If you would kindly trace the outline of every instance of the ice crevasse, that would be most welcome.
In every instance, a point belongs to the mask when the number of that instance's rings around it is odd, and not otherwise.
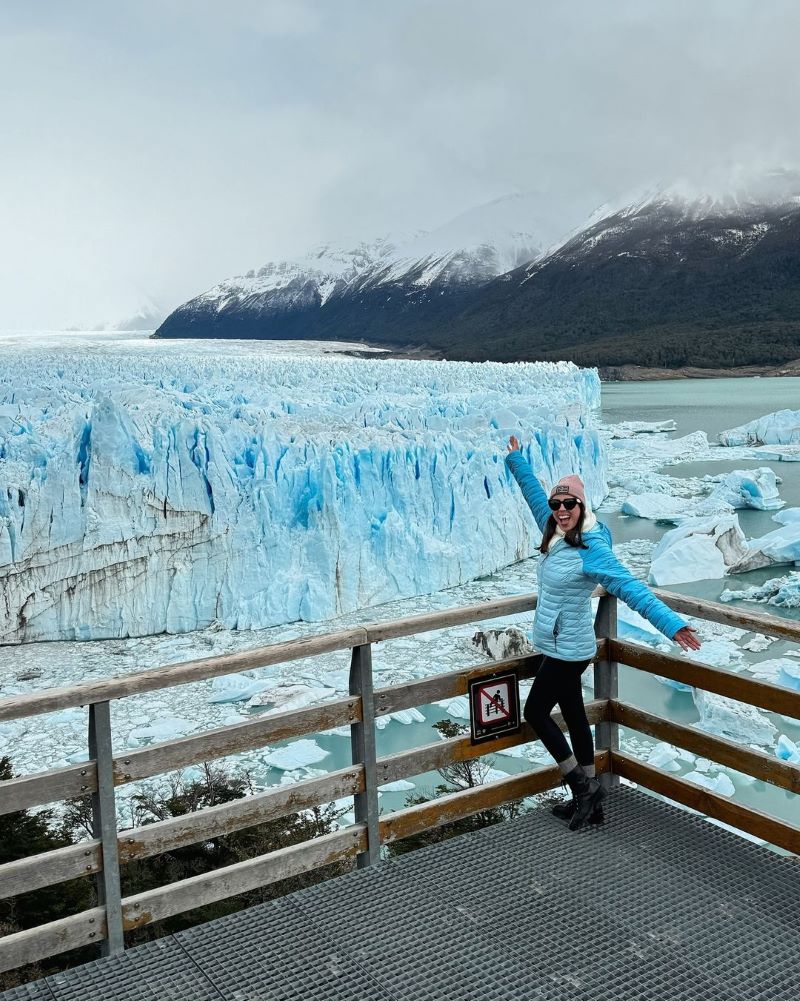
[[[183,358],[119,353],[109,357],[37,351],[12,356],[0,375],[0,642],[135,636],[200,628],[216,621],[229,628],[257,628],[300,619],[314,620],[462,583],[530,555],[539,535],[503,460],[508,434],[520,436],[536,470],[547,483],[570,471],[582,474],[593,505],[606,494],[606,459],[591,417],[601,394],[597,373],[566,363],[494,364],[270,358],[210,358],[187,351]]]

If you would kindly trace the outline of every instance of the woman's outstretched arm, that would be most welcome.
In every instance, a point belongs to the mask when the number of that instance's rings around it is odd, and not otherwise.
[[[591,578],[642,616],[667,637],[675,641],[685,650],[697,650],[701,645],[695,630],[665,604],[643,583],[635,578],[615,557],[609,545],[602,539],[592,539],[584,538],[587,548],[581,551],[584,572]]]
[[[531,510],[539,528],[543,532],[551,513],[547,503],[548,499],[546,494],[530,465],[520,450],[520,441],[512,435],[508,445],[508,454],[506,458],[506,464],[519,484],[524,498]]]

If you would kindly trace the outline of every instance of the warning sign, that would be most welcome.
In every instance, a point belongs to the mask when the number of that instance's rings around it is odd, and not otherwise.
[[[475,743],[507,734],[520,727],[517,679],[516,672],[506,672],[474,679],[469,683],[471,718],[471,730],[472,742]]]

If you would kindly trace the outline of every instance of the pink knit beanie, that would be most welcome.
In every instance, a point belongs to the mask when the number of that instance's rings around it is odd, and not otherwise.
[[[585,496],[584,485],[580,477],[576,475],[568,475],[561,478],[551,491],[550,498],[568,495],[577,498],[586,508],[586,500]]]

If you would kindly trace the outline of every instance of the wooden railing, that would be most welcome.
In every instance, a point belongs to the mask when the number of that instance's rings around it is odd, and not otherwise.
[[[538,769],[379,816],[378,786],[538,739],[527,723],[516,734],[475,746],[468,737],[457,737],[378,758],[375,745],[375,717],[467,694],[470,680],[495,670],[514,669],[522,680],[534,673],[531,657],[495,662],[372,691],[372,647],[384,640],[533,610],[536,596],[527,595],[336,632],[258,649],[0,701],[0,721],[89,705],[89,761],[0,783],[0,815],[91,794],[94,839],[0,866],[0,895],[6,898],[91,874],[97,882],[98,907],[0,939],[0,970],[10,969],[91,943],[100,943],[104,955],[122,951],[126,931],[350,857],[361,867],[378,861],[381,845],[559,785],[560,775],[556,766]],[[800,792],[800,768],[623,703],[618,698],[618,667],[621,663],[800,719],[800,694],[618,639],[615,598],[602,594],[597,617],[598,650],[594,667],[595,699],[586,706],[590,722],[596,725],[597,770],[606,785],[624,777],[799,854],[800,829],[653,768],[619,751],[620,724],[698,753],[795,793]],[[114,755],[111,743],[110,700],[344,649],[351,650],[349,696],[295,711],[263,717]],[[114,788],[127,783],[341,725],[351,726],[351,765],[328,774],[171,819],[119,832]],[[354,797],[355,823],[332,834],[122,899],[119,865],[230,833],[350,795]],[[663,592],[659,595],[673,608],[697,616],[800,642],[800,625],[768,615],[753,615]]]

